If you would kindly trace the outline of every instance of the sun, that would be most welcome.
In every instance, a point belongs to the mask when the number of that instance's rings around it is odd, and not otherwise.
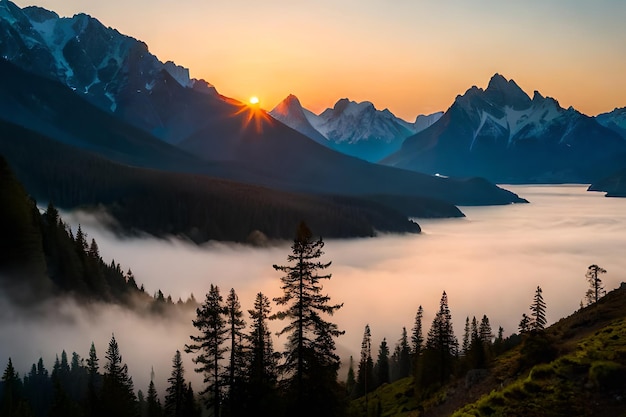
[[[256,96],[251,96],[249,100],[250,104],[255,105],[259,104],[259,98]]]

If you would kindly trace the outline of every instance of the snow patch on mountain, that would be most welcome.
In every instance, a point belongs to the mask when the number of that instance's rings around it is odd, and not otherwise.
[[[524,131],[524,136],[540,136],[553,121],[563,115],[563,111],[555,100],[549,98],[545,99],[541,97],[533,101],[534,105],[524,109],[517,109],[512,106],[504,106],[502,110],[504,115],[498,118],[483,109],[481,112],[481,122],[474,134],[474,140],[482,130],[487,119],[500,125],[508,134],[507,141],[509,145],[513,143],[516,137],[520,132]]]
[[[622,108],[615,108],[613,111],[597,115],[595,118],[597,122],[606,127],[618,133],[626,140],[626,107]]]
[[[40,7],[32,6],[21,9],[10,1],[2,0],[0,4],[0,55],[22,68],[57,80],[83,95],[95,104],[110,111],[115,111],[119,97],[126,90],[133,92],[151,91],[159,81],[161,71],[166,70],[183,88],[193,88],[197,91],[209,94],[216,94],[214,88],[204,81],[196,85],[196,80],[190,79],[189,70],[170,61],[163,63],[150,53],[145,43],[121,34],[117,30],[104,26],[97,20],[85,14],[78,14],[70,18],[64,17]]]
[[[444,112],[440,111],[429,115],[418,115],[413,125],[413,132],[417,133],[424,130],[429,127],[435,123],[443,116]]]
[[[313,126],[332,142],[339,143],[355,143],[361,141],[376,141],[386,143],[401,141],[408,136],[414,133],[412,124],[394,116],[388,109],[377,110],[372,103],[367,101],[359,103],[344,98],[339,100],[332,109],[327,109],[314,119],[310,121]]]
[[[193,84],[190,79],[189,73],[189,69],[183,67],[178,65],[171,61],[167,61],[164,65],[164,69],[178,82],[181,86],[191,88]]]
[[[328,139],[313,127],[309,120],[309,117],[316,117],[314,114],[303,108],[298,98],[294,95],[291,94],[271,110],[269,114],[277,120],[308,137],[321,144],[328,146]]]

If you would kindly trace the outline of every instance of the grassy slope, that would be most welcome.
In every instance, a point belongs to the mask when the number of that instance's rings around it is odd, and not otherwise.
[[[382,407],[382,416],[519,416],[626,416],[626,289],[618,289],[609,293],[595,305],[587,307],[552,325],[546,333],[557,353],[553,361],[532,366],[524,364],[521,345],[496,358],[489,371],[489,375],[480,382],[468,389],[463,379],[455,380],[421,403],[417,402],[413,393],[412,379],[408,378],[380,388],[369,395],[370,411],[380,400]],[[362,398],[352,402],[353,415],[363,415],[364,403]]]

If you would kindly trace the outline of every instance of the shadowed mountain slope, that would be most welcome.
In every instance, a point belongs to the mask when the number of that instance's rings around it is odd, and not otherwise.
[[[225,240],[245,242],[258,236],[274,239],[288,239],[292,237],[294,224],[305,218],[323,236],[334,237],[373,236],[376,231],[401,232],[419,232],[419,226],[407,220],[406,215],[374,202],[351,197],[309,195],[285,192],[199,175],[161,171],[134,167],[114,163],[95,154],[60,143],[16,125],[0,121],[0,150],[31,195],[41,201],[50,201],[62,208],[82,207],[88,210],[105,210],[115,220],[111,226],[122,232],[147,232],[158,236],[181,235],[198,242],[210,240]]]
[[[464,95],[458,97],[442,118],[425,130],[406,139],[400,151],[382,161],[389,165],[428,173],[455,176],[481,176],[498,183],[576,182],[581,183],[590,182],[607,175],[624,165],[624,155],[626,151],[626,141],[615,132],[599,124],[595,119],[582,114],[572,108],[564,109],[553,98],[545,98],[536,91],[532,99],[513,82],[496,73],[485,90],[475,87],[470,88]]]

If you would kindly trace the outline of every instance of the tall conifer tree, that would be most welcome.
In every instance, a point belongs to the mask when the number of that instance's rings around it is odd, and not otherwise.
[[[270,301],[264,294],[259,292],[255,298],[253,309],[248,310],[251,322],[251,326],[250,333],[247,338],[250,346],[250,361],[248,375],[248,385],[250,397],[250,401],[254,406],[258,412],[262,414],[271,415],[275,404],[277,374],[276,369],[277,362],[272,342],[271,334],[268,327],[268,321],[271,311]]]
[[[214,417],[220,417],[220,412],[223,378],[223,370],[221,362],[227,349],[224,345],[228,332],[225,319],[225,308],[222,297],[217,286],[211,284],[205,300],[200,307],[196,310],[197,316],[193,324],[201,333],[197,336],[190,336],[193,343],[185,346],[186,352],[198,354],[193,360],[198,366],[195,371],[203,374],[206,388],[201,394],[206,394],[205,404],[207,408],[212,409]]]
[[[543,331],[547,322],[545,315],[546,305],[543,299],[542,290],[540,286],[537,286],[533,302],[530,307],[531,313],[531,330],[538,332]]]
[[[366,394],[372,390],[374,386],[373,375],[373,362],[371,354],[371,333],[369,325],[366,325],[364,331],[361,348],[361,352],[357,375],[357,388],[356,395],[359,396]]]
[[[376,387],[386,383],[390,383],[389,355],[391,354],[385,337],[380,343],[377,360],[375,367],[376,383]]]
[[[303,415],[321,415],[332,416],[338,413],[339,402],[336,396],[339,391],[337,387],[337,376],[340,360],[335,351],[335,338],[342,334],[337,325],[324,319],[323,315],[331,315],[343,305],[330,303],[330,297],[322,293],[323,288],[320,281],[331,278],[331,274],[319,275],[332,264],[319,261],[324,243],[322,239],[314,239],[311,231],[303,221],[299,226],[292,247],[292,252],[287,258],[290,265],[282,266],[274,265],[275,269],[285,274],[281,279],[284,296],[273,299],[278,305],[286,307],[274,316],[282,320],[288,320],[287,324],[278,335],[289,335],[283,354],[284,362],[281,367],[285,377],[286,387],[295,400],[293,412]]]
[[[177,350],[172,361],[172,370],[170,378],[168,378],[168,386],[166,390],[165,403],[164,402],[165,415],[168,417],[184,417],[185,392],[186,388],[186,382],[184,376],[184,369],[180,351]]]
[[[412,355],[416,358],[420,355],[424,342],[422,327],[423,309],[421,305],[420,305],[416,314],[414,325],[412,329],[411,341],[412,347]]]
[[[154,382],[154,368],[151,371],[151,376],[149,386],[147,393],[146,405],[147,411],[147,417],[163,417],[163,410],[159,399],[157,393]]]
[[[117,342],[113,334],[111,339],[105,356],[107,363],[104,367],[106,371],[104,375],[102,392],[101,407],[103,415],[125,417],[135,417],[137,414],[137,399],[134,392],[133,383],[132,379],[128,373],[127,365],[123,362]]]
[[[234,409],[238,404],[241,405],[241,393],[244,381],[243,356],[242,342],[244,338],[243,330],[245,327],[245,322],[243,319],[243,314],[239,300],[235,291],[232,287],[227,298],[225,308],[228,333],[228,337],[230,344],[230,354],[228,368],[228,402],[231,416],[235,414]]]
[[[601,280],[599,276],[607,272],[605,269],[595,264],[589,266],[586,275],[588,281],[590,286],[586,294],[588,305],[595,303],[597,303],[599,299],[604,288]]]
[[[457,353],[457,349],[458,343],[454,334],[451,315],[448,304],[448,300],[446,292],[444,290],[440,302],[440,307],[434,318],[427,338],[426,347],[429,352],[429,358],[430,366],[434,367],[433,373],[439,375],[439,382],[444,383],[447,379],[452,369],[453,361]]]

